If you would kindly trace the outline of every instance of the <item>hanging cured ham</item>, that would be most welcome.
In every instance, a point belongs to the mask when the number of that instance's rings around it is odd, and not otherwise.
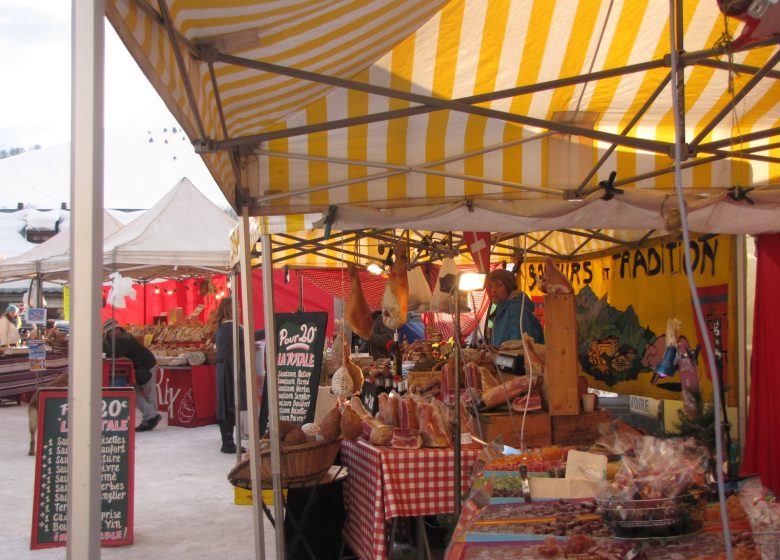
[[[395,249],[396,258],[391,270],[389,279],[386,285],[382,301],[382,316],[385,326],[390,329],[397,329],[403,326],[407,321],[407,315],[409,295],[408,270],[408,263],[406,255],[406,243],[399,243]]]
[[[362,338],[369,339],[372,331],[372,323],[371,312],[362,290],[358,271],[356,267],[349,265],[349,272],[351,283],[350,290],[346,304],[344,314],[345,319],[351,330]]]

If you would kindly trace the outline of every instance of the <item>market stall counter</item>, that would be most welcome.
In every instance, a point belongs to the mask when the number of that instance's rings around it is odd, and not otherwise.
[[[19,401],[23,394],[35,391],[39,385],[46,384],[67,370],[68,364],[68,353],[48,352],[46,357],[45,368],[40,370],[31,370],[28,348],[6,348],[0,356],[0,398],[11,398]]]
[[[454,448],[397,449],[388,447],[378,447],[362,440],[353,441],[343,440],[341,447],[341,461],[349,469],[350,475],[345,482],[344,497],[347,514],[344,532],[345,543],[362,559],[374,558],[383,560],[388,557],[389,548],[387,522],[398,517],[424,516],[454,512]],[[479,452],[473,449],[464,449],[461,456],[462,486],[463,493],[468,490],[471,468]]]
[[[211,364],[193,366],[163,366],[157,368],[156,379],[158,402],[158,409],[167,415],[169,425],[191,428],[216,423],[216,366]]]

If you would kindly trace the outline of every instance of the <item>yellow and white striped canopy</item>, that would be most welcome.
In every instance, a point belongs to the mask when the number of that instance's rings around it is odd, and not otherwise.
[[[440,214],[431,230],[460,230],[473,227],[465,217],[491,231],[542,231],[561,227],[586,228],[663,227],[672,201],[675,125],[671,65],[671,37],[675,35],[683,68],[679,111],[685,126],[683,183],[691,204],[710,208],[701,223],[715,230],[742,231],[745,223],[763,231],[780,228],[777,217],[759,225],[749,216],[721,228],[721,221],[749,204],[724,197],[728,187],[759,187],[773,210],[778,204],[771,187],[780,184],[780,71],[773,70],[780,56],[778,34],[730,54],[726,37],[743,33],[743,23],[723,16],[716,0],[676,0],[674,14],[664,0],[387,0],[341,1],[284,0],[107,0],[107,17],[189,135],[233,207],[248,205],[252,215],[286,216],[278,230],[300,230],[304,215],[338,207],[334,228],[387,227],[373,222],[390,212],[398,227],[421,227],[433,209],[444,204],[463,213]],[[614,170],[624,202],[602,206],[603,183]],[[636,208],[640,219],[610,217]],[[714,199],[734,206],[727,211],[710,207]]]

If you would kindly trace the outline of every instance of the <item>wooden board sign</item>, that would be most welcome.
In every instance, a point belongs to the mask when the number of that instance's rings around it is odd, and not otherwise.
[[[280,419],[300,424],[314,422],[315,409],[322,363],[327,321],[327,312],[303,312],[301,313],[276,313],[277,347],[277,382]]]
[[[102,402],[101,481],[101,546],[116,546],[133,544],[133,511],[135,427],[135,393],[132,389],[104,389]],[[41,389],[39,396],[39,427],[37,439],[34,495],[31,543],[31,549],[65,546],[67,539],[68,445],[68,402],[67,391]]]

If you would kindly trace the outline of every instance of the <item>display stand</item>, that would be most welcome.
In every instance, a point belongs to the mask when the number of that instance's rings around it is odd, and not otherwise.
[[[545,326],[546,361],[545,372],[545,380],[543,389],[550,416],[578,415],[580,411],[580,401],[578,389],[579,370],[577,352],[577,334],[575,310],[575,297],[574,294],[544,295],[545,316],[549,318]]]
[[[476,417],[472,417],[470,423],[471,432],[484,441],[489,442],[502,435],[504,444],[518,448],[522,447],[519,434],[523,420],[523,413],[515,413],[511,415],[506,411],[497,411],[495,412],[482,412]],[[549,414],[545,412],[539,411],[526,414],[524,436],[526,446],[533,447],[548,445],[552,444],[552,422]]]
[[[288,506],[285,509],[286,522],[290,527],[289,533],[286,553],[288,558],[296,558],[295,552],[299,544],[304,548],[307,557],[313,560],[317,560],[318,556],[314,551],[318,543],[309,542],[307,535],[308,522],[320,491],[324,488],[334,484],[343,482],[348,477],[348,470],[345,466],[334,465],[320,477],[301,483],[292,483],[286,487],[288,500],[291,492],[306,493],[306,500],[299,512]],[[276,521],[269,507],[263,502],[263,510],[270,523],[275,526]]]
[[[599,425],[611,422],[612,416],[608,410],[597,410],[589,413],[581,413],[575,416],[554,416],[542,411],[530,412],[526,415],[524,437],[526,447],[537,447],[549,445],[561,445],[568,446],[594,443],[600,436]],[[478,418],[471,418],[470,425],[471,431],[485,441],[491,441],[500,435],[503,439],[503,443],[517,448],[521,447],[519,433],[522,420],[522,412],[511,415],[505,411],[496,412],[480,413]]]

